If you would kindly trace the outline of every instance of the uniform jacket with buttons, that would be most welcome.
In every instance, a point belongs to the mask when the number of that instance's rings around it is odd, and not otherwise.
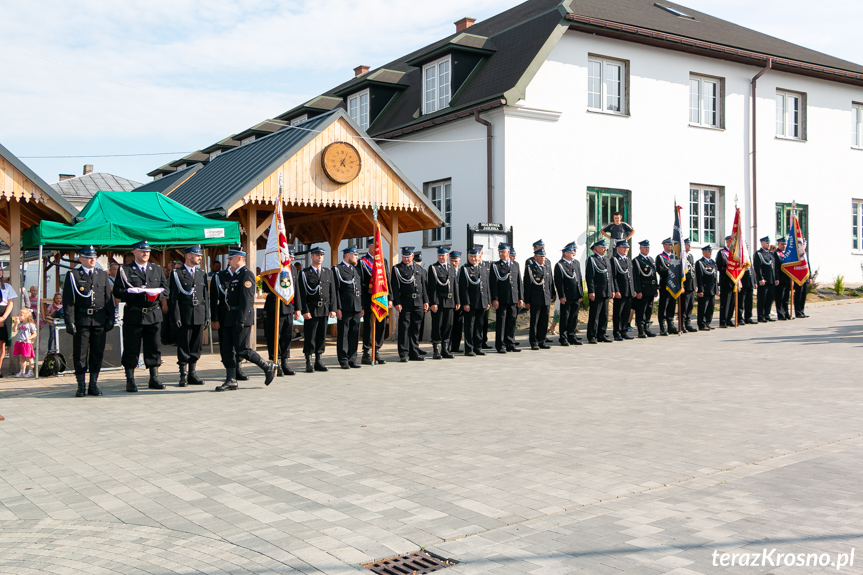
[[[614,292],[619,292],[622,298],[634,297],[635,292],[634,287],[633,265],[630,259],[626,256],[615,253],[611,260],[611,266],[610,264]]]
[[[225,302],[225,296],[232,277],[232,275],[228,268],[214,274],[210,284],[209,292],[210,302],[210,316],[212,320],[221,324],[225,323],[227,312],[227,306]]]
[[[427,288],[429,304],[439,306],[445,309],[454,309],[456,305],[460,305],[460,297],[457,280],[456,269],[451,265],[437,262],[428,267],[427,273]]]
[[[161,266],[148,262],[146,266],[146,273],[142,272],[137,263],[133,261],[119,267],[112,294],[121,301],[126,302],[123,319],[124,325],[154,325],[163,321],[163,316],[160,301],[149,301],[145,294],[138,294],[128,293],[127,289],[132,287],[147,288],[163,288],[162,297],[169,296],[169,287]]]
[[[227,308],[225,316],[225,327],[248,327],[255,323],[255,306],[256,278],[254,273],[243,265],[232,275],[226,288],[225,301]]]
[[[481,263],[475,265],[468,263],[462,266],[459,271],[458,281],[459,289],[459,298],[462,306],[467,305],[471,307],[470,313],[488,308],[491,301],[490,289],[488,285],[488,280],[487,271]]]
[[[715,261],[703,257],[696,262],[694,269],[699,292],[704,294],[704,296],[709,298],[715,296],[717,292],[717,276],[718,268]]]
[[[593,254],[587,260],[585,266],[585,274],[588,293],[595,293],[595,299],[605,299],[613,297],[613,281],[609,267],[609,259],[598,254]]]
[[[632,259],[633,269],[633,281],[635,293],[641,293],[643,298],[649,299],[656,296],[658,291],[658,285],[656,269],[654,261],[648,257],[640,254]]]
[[[524,300],[523,289],[523,283],[519,265],[516,261],[509,261],[505,262],[501,260],[492,263],[489,275],[490,291],[492,301],[497,301],[502,305],[510,305],[517,304],[519,300]]]
[[[683,285],[685,293],[690,293],[698,291],[698,285],[694,270],[695,259],[692,253],[687,253],[685,256],[688,262],[689,270],[685,277]]]
[[[583,297],[583,281],[580,263],[577,260],[567,261],[564,257],[554,265],[554,282],[557,295],[562,298],[566,298],[568,302],[579,302]]]
[[[115,317],[115,308],[112,293],[107,274],[104,270],[93,269],[92,273],[87,273],[83,267],[67,272],[62,295],[64,321],[68,324],[83,327],[105,326],[114,323]],[[87,312],[92,309],[92,313]]]
[[[363,310],[362,293],[362,274],[358,267],[343,261],[332,268],[333,277],[335,282],[335,289],[337,296],[335,299],[335,310],[340,310],[344,313],[358,313]]]
[[[549,260],[545,260],[544,264],[540,266],[534,258],[529,258],[526,263],[523,282],[523,291],[525,304],[536,305],[549,305],[554,300],[556,292],[554,282],[553,274]]]
[[[329,268],[321,266],[319,275],[313,266],[308,266],[300,272],[298,284],[302,293],[301,302],[303,315],[307,313],[314,317],[327,317],[330,311],[336,311],[337,295],[332,273]]]
[[[408,265],[403,262],[393,266],[390,281],[390,288],[394,305],[400,305],[409,309],[417,307],[422,308],[424,303],[428,303],[428,296],[422,273],[412,264]]]
[[[775,254],[762,248],[756,252],[752,262],[755,273],[756,281],[765,281],[767,285],[773,285],[777,279],[775,264]]]
[[[180,321],[184,325],[204,325],[210,318],[208,302],[209,298],[206,274],[201,270],[195,267],[195,275],[191,275],[186,267],[182,267],[171,272],[169,276],[170,293],[169,300],[169,308],[172,312],[171,317],[176,321]],[[191,292],[188,296],[185,292]]]

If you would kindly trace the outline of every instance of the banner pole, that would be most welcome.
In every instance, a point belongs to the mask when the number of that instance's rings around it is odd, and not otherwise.
[[[678,308],[679,312],[678,317],[678,336],[682,335],[683,327],[683,306],[682,297],[679,296],[677,301],[678,303]]]
[[[795,291],[794,286],[795,283],[792,278],[791,285],[790,300],[789,304],[791,312],[790,314],[790,319],[794,320],[796,317],[795,303],[794,294]]]
[[[373,310],[371,313],[372,317],[366,319],[371,322],[371,365],[374,366],[376,359],[376,316],[374,316]]]
[[[275,310],[274,314],[275,318],[275,326],[273,350],[273,359],[278,367],[277,366],[278,371],[281,371],[281,364],[279,354],[279,320],[281,303],[281,299],[274,294],[275,306]]]

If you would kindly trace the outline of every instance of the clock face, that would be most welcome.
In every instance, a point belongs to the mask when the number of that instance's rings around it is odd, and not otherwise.
[[[358,150],[352,145],[346,142],[335,142],[330,144],[323,150],[322,157],[322,164],[325,174],[332,180],[338,183],[344,184],[350,182],[358,176],[361,169],[361,159]]]

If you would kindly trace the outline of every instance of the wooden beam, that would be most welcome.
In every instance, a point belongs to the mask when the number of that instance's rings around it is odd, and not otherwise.
[[[335,211],[323,212],[316,214],[294,218],[286,218],[285,222],[286,226],[303,224],[322,221],[334,218],[340,216],[351,216],[359,214],[361,210],[341,210]]]
[[[270,214],[256,229],[255,232],[255,239],[260,238],[263,233],[270,227],[274,214]]]
[[[391,235],[390,248],[390,265],[393,266],[400,261],[398,250],[399,211],[392,211],[390,215],[390,231]],[[390,329],[391,339],[395,342],[397,337],[395,328],[397,320],[395,309],[391,306],[389,310],[390,318]],[[378,249],[382,249],[379,245]]]
[[[379,222],[381,231],[382,239],[390,243],[392,242],[392,236],[389,230],[380,217],[378,221]],[[372,234],[369,235],[374,235],[374,215],[372,209],[363,209],[362,212],[367,218],[372,225]]]
[[[247,253],[246,260],[246,266],[255,276],[257,264],[256,260],[257,244],[257,237],[253,238],[252,235],[257,228],[257,208],[253,205],[248,205],[245,210],[245,229],[247,230],[246,239],[246,249]],[[256,323],[253,321],[249,338],[249,346],[252,350],[256,349],[257,340],[256,335]],[[253,319],[256,319],[257,314],[255,310]]]

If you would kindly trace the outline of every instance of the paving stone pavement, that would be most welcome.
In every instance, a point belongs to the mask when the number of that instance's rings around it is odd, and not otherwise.
[[[863,418],[859,363],[863,341],[863,304],[813,306],[810,319],[648,340],[406,364],[280,378],[268,389],[257,375],[237,392],[211,393],[212,386],[126,394],[108,377],[103,398],[70,398],[69,386],[6,395],[0,406],[0,548],[0,573],[334,573],[363,573],[360,564],[422,548],[460,562],[442,574],[564,574],[863,573]],[[858,546],[854,567],[730,567],[714,564],[714,553],[849,553]]]

